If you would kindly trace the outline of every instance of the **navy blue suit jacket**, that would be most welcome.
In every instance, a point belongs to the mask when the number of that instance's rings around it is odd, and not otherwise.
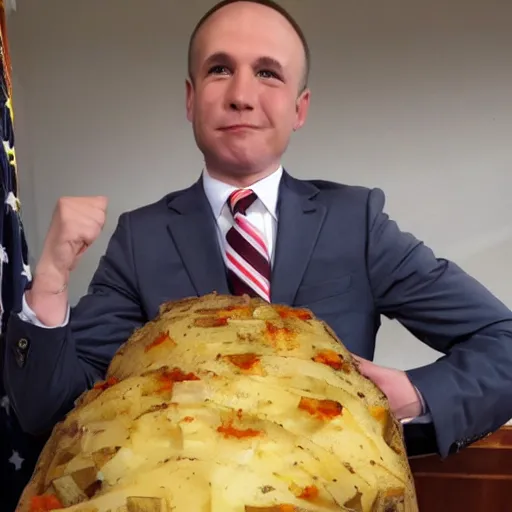
[[[436,257],[421,241],[402,231],[383,211],[385,199],[383,191],[322,181],[301,181],[284,172],[281,180],[278,207],[279,220],[271,290],[273,302],[307,307],[328,323],[351,352],[372,360],[381,314],[397,320],[424,343],[445,354],[435,363],[407,371],[412,382],[422,393],[434,423],[410,428],[429,428],[437,451],[444,457],[504,425],[512,416],[512,312],[481,285],[453,263]],[[165,301],[212,292],[229,293],[226,273],[218,244],[215,222],[200,179],[188,189],[169,194],[157,202],[122,215],[86,294],[73,309],[68,326],[47,330],[23,322],[14,311],[8,323],[4,371],[6,387],[24,430],[38,434],[50,428],[69,411],[78,395],[102,377],[114,353],[136,328],[156,315],[160,305]]]

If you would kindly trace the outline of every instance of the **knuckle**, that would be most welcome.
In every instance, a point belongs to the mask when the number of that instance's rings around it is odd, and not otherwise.
[[[57,200],[56,209],[58,212],[62,212],[65,208],[66,207],[67,199],[66,197],[61,197]]]
[[[97,225],[96,224],[92,224],[88,226],[84,232],[84,237],[87,241],[91,242],[95,240],[98,236],[100,230],[99,230]]]

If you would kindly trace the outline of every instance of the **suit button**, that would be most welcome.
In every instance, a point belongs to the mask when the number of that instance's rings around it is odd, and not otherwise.
[[[16,343],[15,356],[16,361],[19,367],[22,368],[25,366],[27,357],[28,350],[30,345],[28,340],[24,338],[20,338]]]
[[[18,341],[17,345],[19,350],[24,351],[25,351],[28,349],[29,343],[27,339],[23,338],[22,338]]]

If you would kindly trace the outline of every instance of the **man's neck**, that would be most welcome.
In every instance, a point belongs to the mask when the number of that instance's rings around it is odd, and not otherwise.
[[[215,166],[206,165],[206,168],[210,176],[215,179],[238,188],[243,188],[252,186],[255,183],[264,179],[274,173],[280,168],[280,164],[277,163],[263,170],[247,170],[249,171],[238,170],[231,172],[223,170],[219,171]]]

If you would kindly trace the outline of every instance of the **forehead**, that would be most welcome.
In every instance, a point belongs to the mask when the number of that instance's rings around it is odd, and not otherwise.
[[[196,60],[196,64],[200,66],[211,54],[219,52],[226,53],[238,60],[251,60],[264,56],[273,58],[279,61],[283,66],[300,69],[304,59],[304,52],[301,40],[290,23],[278,12],[265,6],[243,1],[225,6],[211,16],[200,29],[197,34],[194,46],[194,56]]]

